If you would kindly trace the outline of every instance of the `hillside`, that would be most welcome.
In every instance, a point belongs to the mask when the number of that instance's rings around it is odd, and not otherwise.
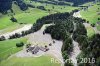
[[[12,27],[13,25],[16,26],[20,25],[19,24],[23,26],[22,24],[30,24],[31,22],[31,24],[35,23],[37,19],[42,17],[43,16],[44,16],[55,13],[62,12],[69,12],[75,9],[77,9],[77,7],[67,6],[58,5],[48,4],[46,6],[46,3],[41,3],[39,2],[35,3],[34,0],[31,4],[30,1],[22,1],[29,5],[30,3],[31,6],[35,6],[34,7],[30,7],[30,5],[27,10],[24,11],[20,9],[20,7],[16,4],[14,3],[16,2],[12,2],[12,5],[11,10],[7,10],[7,14],[1,14],[0,22],[3,22],[1,23],[0,23],[1,27],[0,25],[0,29],[5,29],[5,31],[3,33],[7,31],[11,31],[15,29],[17,28],[15,28],[12,29],[11,25]],[[17,21],[18,22],[13,22],[10,20],[13,16]],[[45,8],[47,10],[43,10],[40,8],[38,8],[36,7],[41,6]],[[4,28],[9,28],[7,30]]]
[[[77,6],[86,2],[94,1],[96,0],[77,0],[79,1],[75,0],[0,0],[0,4],[1,8],[0,6],[0,12],[5,13],[6,13],[7,10],[11,9],[12,5],[12,2],[14,2],[19,6],[22,11],[23,9],[23,11],[28,9],[28,7],[26,3],[24,2],[28,1],[32,2],[33,1],[37,1],[38,2],[51,4],[58,5],[73,5]]]
[[[82,9],[80,13],[82,16],[82,18],[86,19],[92,26],[94,24],[95,27],[100,31],[100,26],[99,21],[100,23],[100,13],[99,15],[100,11],[100,2],[95,3],[91,2],[89,3],[85,3],[87,4],[82,5],[83,7],[83,11]]]
[[[100,66],[100,40],[100,1],[98,0],[0,0],[0,66]]]

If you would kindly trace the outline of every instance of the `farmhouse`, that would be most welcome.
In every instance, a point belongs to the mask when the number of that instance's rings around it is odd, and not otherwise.
[[[40,50],[39,46],[35,46],[33,50],[31,50],[32,54],[37,54],[35,53],[39,52],[39,48]]]
[[[29,51],[33,53],[31,54],[35,54],[39,52],[40,50],[45,52],[49,50],[46,46],[45,48],[41,46],[35,45],[36,46],[31,46],[25,51],[29,52]]]

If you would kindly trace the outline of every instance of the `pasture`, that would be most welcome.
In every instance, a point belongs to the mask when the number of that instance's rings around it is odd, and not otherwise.
[[[88,21],[92,24],[93,22],[94,24],[99,21],[100,21],[100,20],[97,19],[100,18],[100,14],[99,16],[100,10],[100,5],[96,5],[99,3],[94,4],[91,2],[83,5],[88,6],[90,4],[93,6],[88,7],[88,9],[84,11],[83,9],[81,12],[82,18],[86,19]]]
[[[51,60],[53,57],[46,55],[39,57],[25,57],[27,58],[23,57],[24,58],[13,57],[3,61],[0,63],[0,66],[60,66],[60,63],[52,63]],[[56,60],[56,59],[55,58],[55,60]]]
[[[8,57],[17,52],[21,50],[22,50],[22,46],[21,48],[17,48],[16,45],[16,43],[22,42],[26,43],[27,41],[27,39],[25,38],[20,38],[18,39],[8,40],[4,41],[0,41],[0,62],[3,60],[7,59]]]

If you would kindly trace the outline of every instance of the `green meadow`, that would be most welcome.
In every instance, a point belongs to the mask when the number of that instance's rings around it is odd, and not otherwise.
[[[86,6],[90,4],[94,5],[92,6],[90,6],[86,11],[82,10],[81,12],[82,18],[86,19],[88,21],[92,24],[92,23],[96,23],[96,22],[100,21],[100,20],[97,19],[100,18],[100,14],[99,16],[100,10],[100,5],[96,5],[99,3],[94,4],[91,2],[83,5]]]
[[[87,31],[87,36],[90,37],[94,35],[95,33],[94,29],[91,27],[86,27]]]
[[[3,61],[0,63],[0,66],[60,66],[60,63],[52,63],[51,60],[53,57],[46,55],[39,57],[29,57],[23,58],[13,57]]]
[[[25,38],[20,38],[18,39],[8,40],[4,41],[0,41],[0,62],[3,60],[5,60],[10,56],[15,53],[21,50],[22,50],[22,46],[21,48],[17,48],[16,45],[16,43],[22,42],[26,43],[27,41],[27,39]]]
[[[97,28],[100,32],[100,25],[98,25]]]
[[[36,20],[44,16],[55,13],[60,12],[70,12],[75,9],[77,9],[77,7],[67,6],[63,6],[57,5],[47,4],[47,7],[45,3],[41,3],[37,2],[38,3],[33,2],[31,3],[29,3],[35,6],[41,6],[41,5],[45,7],[46,10],[47,8],[47,11],[42,10],[35,8],[30,8],[29,6],[28,10],[24,11],[20,10],[20,8],[16,5],[13,3],[12,6],[13,11],[15,14],[14,16],[13,13],[12,14],[9,10],[7,15],[0,15],[0,30],[4,29],[6,30],[3,30],[3,34],[5,32],[9,32],[19,28],[16,27],[19,25],[19,23],[32,24],[36,22]],[[13,23],[10,19],[11,18],[11,14],[12,15],[17,19],[18,23]],[[30,1],[27,1],[28,4]],[[54,8],[51,7],[55,6],[54,7]],[[50,11],[48,11],[49,8]],[[13,27],[14,25],[15,27]],[[7,31],[6,29],[7,27]]]

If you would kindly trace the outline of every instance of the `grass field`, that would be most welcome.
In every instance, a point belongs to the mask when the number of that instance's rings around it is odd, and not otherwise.
[[[32,23],[32,24],[36,22],[36,20],[44,16],[49,15],[49,12],[47,11],[42,10],[35,8],[29,8],[28,10],[24,11],[20,10],[20,8],[16,5],[13,3],[12,6],[13,12],[15,13],[14,17],[17,19],[18,23]],[[77,7],[68,6],[64,6],[49,4],[47,4],[47,7],[45,3],[41,3],[37,2],[36,4],[35,2],[29,3],[31,2],[27,0],[27,2],[25,2],[36,6],[44,6],[47,10],[50,9],[50,12],[54,13],[57,12],[69,12],[75,9],[77,9]],[[9,26],[16,25],[16,26],[19,24],[11,22],[10,18],[12,17],[7,15],[12,15],[14,14],[8,11],[9,13],[6,15],[0,15],[0,29],[8,28]],[[54,9],[52,8],[54,5]]]
[[[11,26],[10,26],[0,31],[0,34],[3,34],[7,32],[11,32],[24,26],[25,25],[16,24]],[[16,26],[16,27],[15,28],[15,26]]]
[[[98,28],[97,29],[100,31],[100,25],[96,27]]]
[[[10,12],[6,15],[0,15],[0,30],[7,28],[7,30],[2,31],[5,32],[9,32],[14,30],[18,28],[16,28],[19,24],[20,23],[31,23],[32,24],[36,22],[36,20],[44,16],[55,13],[60,12],[69,12],[75,9],[77,9],[77,7],[68,6],[64,6],[56,5],[48,4],[46,7],[44,2],[44,4],[42,3],[36,2],[38,3],[32,2],[31,4],[36,6],[40,6],[43,5],[46,9],[50,9],[50,12],[42,10],[35,8],[29,8],[28,10],[24,11],[20,10],[20,9],[17,5],[13,4],[12,5],[13,12],[15,13],[14,17],[17,19],[18,23],[15,23],[11,22],[10,18],[12,17],[7,15],[11,15],[14,14]],[[54,9],[52,8],[54,5]],[[28,1],[27,3],[29,3]],[[13,27],[14,26],[16,27]]]
[[[33,5],[37,7],[38,6],[43,6],[48,10],[49,9],[53,12],[71,12],[73,10],[78,8],[79,7],[68,6],[66,5],[62,6],[64,5],[59,5],[47,4],[46,6],[46,3],[34,2],[34,0],[31,4],[30,1],[28,2],[29,1],[25,2]],[[54,8],[53,9],[53,7],[54,7]]]
[[[49,14],[45,11],[34,8],[29,8],[26,12],[25,14],[25,12],[17,15],[15,15],[15,17],[18,21],[18,23],[31,23],[32,24],[36,22],[36,20],[44,16],[48,15]]]
[[[9,16],[8,18],[5,14],[5,16],[0,17],[0,29],[2,29],[7,28],[7,27],[12,25],[16,25],[16,23],[11,22]]]
[[[23,38],[19,38],[21,39],[16,39],[3,41],[0,41],[0,61],[1,61],[7,58],[12,54],[17,52],[21,50],[23,48],[18,48],[16,47],[16,43],[21,42],[22,42],[26,43],[27,39]]]
[[[94,35],[95,33],[94,29],[91,27],[86,27],[87,31],[87,36],[90,37]]]
[[[33,57],[35,58],[31,57],[23,58],[13,57],[3,61],[0,63],[0,66],[60,66],[60,63],[52,63],[51,60],[52,57],[50,56],[44,55],[46,56],[42,56],[37,58]]]
[[[38,18],[40,18],[49,14],[48,13],[42,10],[36,9],[34,8],[34,9],[30,8],[26,11],[25,12],[19,11],[17,10],[18,8],[15,9],[18,12],[15,12],[17,14],[13,16],[17,19],[18,23],[14,23],[10,21],[11,16],[8,16],[8,15],[3,15],[0,17],[0,30],[3,29],[7,28],[8,30],[11,31],[10,29],[13,29],[15,27],[16,28],[19,25],[19,23],[31,23],[32,24],[35,23]],[[15,26],[13,27],[13,26]],[[10,28],[9,28],[10,27]],[[11,28],[12,27],[12,28]],[[6,32],[6,31],[5,32]]]
[[[89,6],[87,5],[92,4],[94,6],[91,6],[87,9],[89,10],[84,11],[83,9],[81,12],[82,18],[86,19],[87,20],[91,23],[95,23],[99,21],[100,21],[100,20],[97,19],[100,18],[100,15],[97,14],[100,13],[100,5],[98,5],[96,4],[98,3],[94,4],[91,2],[89,3],[83,5],[85,6]],[[99,1],[99,3],[100,3],[100,2]],[[99,8],[99,9],[98,10],[98,8]]]

